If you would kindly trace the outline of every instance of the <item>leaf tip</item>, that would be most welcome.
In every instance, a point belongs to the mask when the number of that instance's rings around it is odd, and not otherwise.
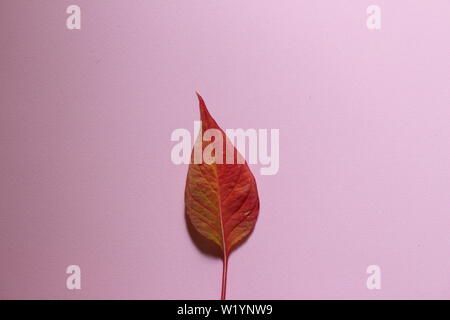
[[[206,109],[206,106],[204,101],[202,97],[198,91],[196,91],[197,99],[198,97],[199,103],[200,111],[203,111],[203,109]]]
[[[210,114],[208,109],[207,108],[204,100],[197,90],[196,93],[196,94],[199,101],[199,108],[201,121],[202,121],[209,124],[210,125],[215,127],[218,125],[217,124],[214,120]]]

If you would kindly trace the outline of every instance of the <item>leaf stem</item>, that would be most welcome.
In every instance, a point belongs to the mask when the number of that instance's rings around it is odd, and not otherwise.
[[[223,263],[222,283],[221,300],[226,300],[226,292],[227,280],[228,262],[228,256],[226,252],[224,252]]]

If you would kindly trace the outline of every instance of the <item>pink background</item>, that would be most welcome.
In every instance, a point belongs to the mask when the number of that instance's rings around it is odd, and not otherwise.
[[[378,298],[450,298],[450,125],[450,41],[449,0],[421,1],[269,1],[263,0],[117,1],[95,0],[47,1],[2,0],[0,4],[0,126],[1,150],[0,173],[0,298],[131,299],[218,299],[220,292],[221,260],[203,253],[193,243],[186,228],[183,210],[183,194],[187,167],[172,165],[170,133],[177,128],[191,128],[198,115],[195,90],[203,95],[212,113],[223,128],[280,128],[280,172],[274,176],[260,176],[258,166],[253,166],[261,198],[260,218],[249,240],[230,256],[228,295],[229,299]],[[65,28],[66,7],[72,3],[82,6],[82,31],[70,31]],[[82,270],[82,291],[69,291],[65,287],[67,265],[78,264]],[[366,7],[376,3],[382,8],[382,30],[370,32],[366,27]],[[366,289],[366,268],[373,263],[382,268],[382,291]]]

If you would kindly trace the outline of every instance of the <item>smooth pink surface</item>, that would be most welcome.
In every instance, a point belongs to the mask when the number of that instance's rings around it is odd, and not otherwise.
[[[228,295],[229,299],[378,298],[450,298],[450,93],[449,1],[322,1],[198,1],[115,1],[97,0],[47,1],[2,0],[0,6],[0,133],[1,142],[0,183],[0,298],[131,299],[217,299],[220,293],[221,261],[200,252],[187,233],[183,211],[183,194],[187,167],[172,165],[170,133],[177,128],[191,128],[198,115],[195,91],[200,91],[222,128],[280,128],[280,170],[277,176],[261,176],[254,165],[261,201],[260,219],[250,239],[230,256]],[[70,31],[65,28],[66,7],[72,3],[82,6],[82,31]],[[72,263],[82,268],[82,291],[67,291],[65,268]],[[370,32],[366,27],[366,7],[377,3],[382,8],[382,30]],[[382,268],[382,291],[366,289],[366,268],[373,263]]]

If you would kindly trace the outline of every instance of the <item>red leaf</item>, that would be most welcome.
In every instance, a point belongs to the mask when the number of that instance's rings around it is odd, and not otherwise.
[[[250,234],[255,225],[259,211],[259,199],[255,179],[246,162],[237,162],[241,156],[228,139],[225,133],[211,116],[201,96],[197,93],[202,124],[199,136],[193,150],[189,167],[185,191],[185,204],[187,215],[195,228],[200,234],[216,243],[223,252],[222,299],[225,299],[228,258],[231,251],[237,244]],[[204,163],[207,158],[203,157],[202,163],[194,163],[196,150],[200,150],[202,155],[208,151],[221,137],[223,146],[216,144],[217,148],[210,152],[212,162]],[[218,135],[210,141],[203,141],[202,136],[210,129]],[[229,158],[227,163],[227,153]]]

